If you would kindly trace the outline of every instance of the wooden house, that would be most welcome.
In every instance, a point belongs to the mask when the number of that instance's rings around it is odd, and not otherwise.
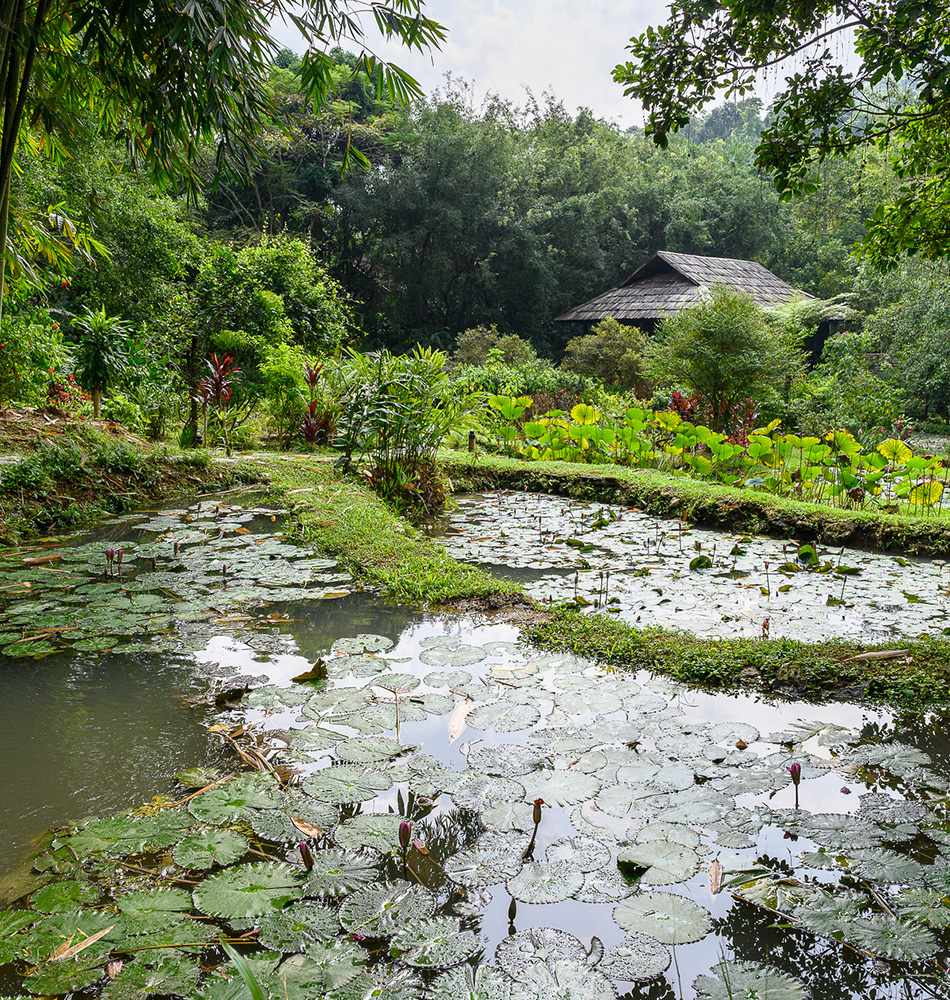
[[[765,307],[778,305],[797,298],[814,298],[803,291],[796,289],[756,262],[661,251],[655,254],[621,284],[557,317],[556,322],[578,324],[577,335],[588,331],[592,325],[608,317],[651,333],[659,321],[679,310],[706,301],[713,285],[726,285],[750,294],[758,305]],[[829,332],[829,323],[825,322],[806,340],[805,347],[813,361],[817,361]]]

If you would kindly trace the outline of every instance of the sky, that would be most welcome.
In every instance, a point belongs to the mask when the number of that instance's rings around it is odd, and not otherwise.
[[[666,20],[668,10],[662,0],[642,0],[620,4],[617,0],[599,0],[587,5],[574,0],[429,0],[424,12],[449,29],[449,38],[440,50],[421,55],[396,46],[378,45],[377,54],[396,63],[415,77],[427,94],[443,84],[446,72],[473,83],[478,98],[490,91],[519,104],[524,102],[526,86],[538,97],[551,90],[572,114],[578,107],[590,108],[596,116],[626,126],[643,124],[639,105],[623,96],[622,88],[610,79],[613,67],[626,59],[625,45],[630,37]],[[275,25],[275,32],[287,46],[298,52],[303,47],[295,31]]]

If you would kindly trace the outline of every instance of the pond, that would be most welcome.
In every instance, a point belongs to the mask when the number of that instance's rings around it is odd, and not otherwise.
[[[845,704],[817,706],[697,692],[645,674],[634,676],[522,646],[516,627],[484,617],[422,615],[379,605],[371,595],[352,593],[332,566],[306,557],[264,512],[228,512],[223,534],[212,506],[208,525],[194,509],[152,516],[120,538],[136,555],[135,589],[101,571],[100,538],[75,543],[96,583],[131,601],[157,594],[147,633],[135,615],[109,635],[111,654],[72,649],[3,663],[20,718],[32,713],[38,745],[58,700],[85,713],[73,698],[81,668],[108,692],[122,670],[138,677],[115,698],[114,749],[90,768],[105,789],[144,743],[161,747],[137,767],[154,778],[109,798],[92,790],[47,808],[42,823],[99,815],[64,827],[34,860],[29,908],[0,914],[1,991],[111,998],[177,995],[244,1000],[251,995],[238,977],[226,978],[216,936],[239,943],[255,976],[274,996],[352,998],[650,998],[886,998],[944,996],[950,910],[950,821],[946,811],[950,757],[942,714],[912,719]],[[240,599],[197,564],[206,545],[210,566],[238,527],[249,529],[233,535],[295,571],[272,602],[247,583]],[[195,529],[188,588],[173,588],[148,553]],[[235,774],[237,758],[198,745],[177,785],[192,733],[213,714],[217,727],[262,768]],[[211,696],[252,688],[243,700],[188,710],[168,695],[202,690],[211,678]],[[130,721],[136,684],[151,692],[168,729]],[[178,805],[109,819],[107,813],[164,792]],[[491,497],[479,511],[479,539],[513,531],[509,521],[490,522]],[[133,629],[168,651],[116,653]],[[59,625],[53,597],[38,613],[48,629],[77,627],[75,618]],[[63,727],[77,762],[87,754],[80,726]],[[586,555],[550,526],[555,555]],[[10,622],[45,593],[15,601],[4,611]],[[252,581],[267,576],[246,554],[240,572]],[[21,791],[5,791],[4,809],[15,814]],[[52,633],[35,642],[61,648],[69,642]],[[186,604],[191,619],[179,625],[174,605]],[[311,669],[326,680],[292,681]],[[909,565],[905,585],[922,590]]]
[[[715,637],[771,635],[805,640],[844,637],[882,641],[902,635],[949,632],[950,570],[944,560],[876,553],[839,546],[830,548],[764,536],[750,537],[701,528],[679,520],[659,519],[634,509],[528,493],[504,492],[486,496],[461,497],[458,510],[444,521],[440,532],[447,550],[458,559],[482,564],[498,575],[524,582],[528,593],[539,600],[574,600],[586,607],[605,609],[635,624],[659,625]]]

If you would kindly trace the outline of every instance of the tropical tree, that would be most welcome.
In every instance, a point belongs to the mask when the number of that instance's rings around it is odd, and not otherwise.
[[[719,95],[743,97],[754,91],[762,71],[785,72],[784,88],[776,97],[769,122],[757,142],[757,166],[771,174],[782,196],[815,191],[814,163],[858,148],[893,143],[907,180],[901,193],[873,220],[870,245],[882,260],[909,249],[940,257],[950,246],[950,145],[946,139],[950,115],[950,8],[946,0],[813,0],[727,0],[713,5],[704,0],[673,0],[668,24],[651,28],[628,43],[634,59],[614,68],[614,79],[647,110],[647,131],[661,146],[701,108]],[[922,192],[934,208],[918,218]]]
[[[780,388],[803,364],[801,352],[789,337],[787,327],[770,325],[764,312],[754,302],[751,295],[726,286],[714,286],[708,301],[679,311],[662,322],[655,340],[649,343],[645,352],[647,373],[662,383],[689,387],[710,410],[717,429],[724,423],[731,409],[742,400],[759,396],[768,388]]]
[[[403,71],[366,51],[361,15],[369,14],[383,35],[420,49],[439,44],[445,35],[441,25],[422,15],[422,0],[306,0],[300,4],[285,0],[262,4],[254,0],[195,0],[187,4],[139,4],[121,0],[8,0],[0,20],[0,291],[7,267],[15,150],[21,143],[47,155],[61,155],[70,138],[91,130],[125,134],[129,155],[160,179],[196,188],[200,178],[195,169],[205,141],[216,146],[215,169],[221,175],[247,174],[252,159],[254,134],[272,107],[266,75],[280,47],[273,34],[276,21],[293,23],[308,49],[301,62],[300,77],[305,94],[319,105],[324,101],[333,79],[334,61],[327,50],[344,40],[360,49],[353,72],[368,74],[378,89],[402,100],[420,92],[417,83]]]

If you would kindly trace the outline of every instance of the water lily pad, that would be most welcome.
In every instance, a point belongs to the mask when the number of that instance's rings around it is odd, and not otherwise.
[[[192,908],[192,899],[186,892],[174,889],[135,890],[122,896],[117,900],[118,909],[126,918],[126,933],[131,934],[142,934],[155,932],[181,923]]]
[[[749,962],[720,962],[715,976],[701,975],[694,981],[693,986],[700,1000],[808,1000],[809,993],[799,981],[775,969]]]
[[[617,1000],[617,991],[603,972],[579,962],[555,961],[548,965],[534,964],[527,967],[517,982],[512,985],[511,1000],[549,1000],[552,996],[568,1000]]]
[[[314,942],[328,940],[339,932],[339,918],[335,911],[312,900],[300,900],[280,910],[265,914],[258,922],[259,940],[264,947],[285,953],[301,952]]]
[[[188,805],[189,811],[197,818],[207,823],[217,825],[231,822],[249,815],[251,809],[280,807],[282,801],[280,791],[271,775],[264,772],[257,772],[253,774],[240,775],[223,784],[211,788],[192,799]]]
[[[247,926],[248,922],[269,912],[280,909],[288,902],[299,898],[302,894],[302,879],[298,870],[284,863],[256,863],[231,868],[205,879],[193,892],[194,905],[201,912],[233,922],[238,926]]]
[[[622,943],[610,949],[597,968],[612,978],[627,981],[646,981],[662,974],[671,965],[671,955],[668,949],[655,939],[643,934],[633,933],[627,935]]]
[[[535,965],[548,965],[558,961],[581,963],[586,960],[587,950],[578,938],[562,930],[554,928],[530,928],[508,936],[497,945],[495,954],[497,965],[516,981],[522,976],[527,967]]]
[[[48,913],[77,910],[79,904],[96,902],[101,894],[99,887],[90,882],[70,879],[51,883],[33,892],[30,898],[30,907],[41,913]]]
[[[550,844],[544,853],[547,861],[570,861],[579,871],[587,873],[595,871],[602,868],[609,863],[611,856],[610,849],[603,843],[593,838],[584,836],[576,836],[556,841]]]
[[[617,902],[627,897],[635,892],[635,888],[627,882],[615,867],[609,868],[605,867],[585,874],[582,888],[575,893],[575,898],[580,902],[595,903],[610,903]]]
[[[194,994],[200,974],[199,964],[194,959],[180,958],[165,958],[154,964],[147,964],[142,960],[125,961],[122,968],[115,977],[111,979],[100,995],[103,1000],[143,1000],[155,996],[180,996],[189,997]]]
[[[190,835],[182,839],[173,851],[173,857],[176,863],[187,869],[194,870],[210,869],[213,865],[227,866],[237,861],[247,852],[248,846],[247,840],[235,831],[211,829]]]
[[[537,769],[546,759],[544,754],[533,747],[510,744],[502,744],[495,746],[482,746],[467,754],[469,767],[488,775],[506,777],[516,777]]]
[[[700,940],[712,930],[712,922],[708,911],[687,897],[667,892],[651,891],[628,897],[613,910],[613,917],[621,928],[629,933],[640,933],[648,935],[665,944],[689,944]]]
[[[433,666],[439,666],[462,667],[478,663],[486,659],[487,653],[482,647],[467,645],[456,645],[458,646],[432,647],[424,649],[419,654],[420,662]]]
[[[667,885],[685,882],[700,870],[700,858],[692,848],[668,841],[650,840],[624,847],[618,855],[618,863],[629,865],[642,870],[637,874],[640,884]]]
[[[520,778],[525,790],[525,797],[531,801],[541,798],[548,806],[565,806],[578,804],[593,797],[600,790],[601,782],[592,775],[573,770],[543,770],[533,772]]]
[[[436,917],[401,927],[390,944],[390,953],[393,958],[413,967],[431,969],[442,969],[459,964],[475,954],[479,946],[477,936],[470,930],[462,930],[457,919],[450,917]]]
[[[524,801],[526,797],[523,785],[512,778],[496,778],[468,772],[460,778],[451,793],[453,800],[458,806],[478,811],[498,802]]]
[[[427,1000],[505,1000],[510,1000],[511,980],[500,970],[492,966],[481,964],[477,966],[466,964],[438,975],[430,985]]]
[[[494,702],[480,706],[472,711],[467,718],[468,725],[475,730],[506,732],[516,732],[529,729],[538,722],[541,716],[540,710],[532,705],[503,702]]]
[[[436,908],[436,899],[429,890],[419,884],[396,883],[386,885],[368,886],[354,892],[342,903],[339,918],[344,928],[350,932],[373,938],[387,937],[407,929],[407,925],[415,925],[431,916]]]
[[[447,859],[443,866],[447,876],[455,882],[467,887],[490,886],[503,882],[517,874],[521,867],[521,859],[527,843],[527,838],[517,842],[496,835],[481,837],[471,849],[460,851]]]
[[[530,862],[522,865],[520,871],[506,883],[506,889],[511,896],[522,902],[539,904],[559,902],[569,898],[583,886],[584,875],[571,861],[552,861]]]
[[[379,792],[388,789],[392,783],[391,777],[385,770],[355,765],[337,765],[322,769],[306,779],[303,784],[305,791],[316,798],[338,804],[348,804],[369,801],[375,798]]]
[[[350,655],[359,655],[365,653],[383,652],[393,647],[393,641],[385,636],[370,634],[360,634],[354,637],[338,639],[333,643],[332,652]]]
[[[380,876],[377,859],[372,855],[356,851],[348,852],[330,849],[313,852],[314,867],[307,873],[304,888],[305,896],[342,896],[377,881]]]
[[[343,741],[335,746],[335,753],[341,760],[356,764],[366,764],[386,761],[410,749],[395,740],[379,737],[355,737]]]
[[[395,814],[360,814],[346,820],[333,829],[333,838],[339,846],[347,850],[356,850],[368,847],[388,855],[398,843],[398,833],[401,817]]]

